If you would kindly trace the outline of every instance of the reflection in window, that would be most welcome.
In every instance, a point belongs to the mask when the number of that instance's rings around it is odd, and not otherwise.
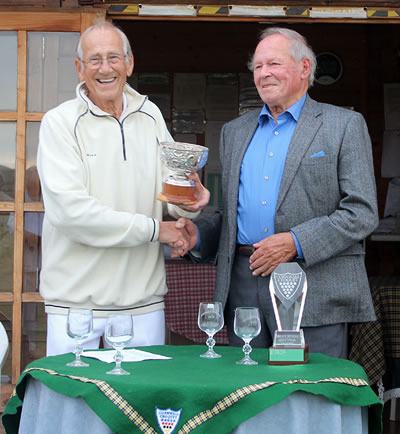
[[[0,292],[12,292],[13,286],[13,251],[14,253],[13,244],[14,246],[13,237],[14,228],[13,225],[13,214],[7,213],[0,213]]]
[[[22,327],[22,341],[21,368],[24,369],[27,365],[33,361],[43,357],[46,355],[46,316],[44,310],[44,303],[24,303],[22,311],[23,324]]]
[[[77,74],[75,69],[74,60],[76,56],[76,47],[79,40],[79,33],[50,32],[28,32],[28,86],[27,103],[28,111],[35,112],[45,112],[65,101],[75,97],[75,88],[78,82]]]
[[[42,202],[43,200],[41,192],[41,188],[40,181],[37,168],[36,166],[32,166],[27,168],[26,172],[25,183],[25,202]]]
[[[15,168],[16,146],[16,122],[0,122],[0,197],[0,201],[14,201],[15,183]]]
[[[25,186],[25,202],[43,202],[42,198],[39,177],[37,172],[36,163],[37,152],[38,148],[40,122],[28,122],[26,130],[26,163]]]
[[[6,359],[1,370],[1,376],[2,390],[6,393],[4,386],[4,383],[11,383],[11,356],[12,352],[11,348],[12,326],[12,303],[0,303],[0,320],[7,334],[9,343],[8,354]]]
[[[24,222],[24,248],[23,279],[23,292],[39,292],[39,280],[41,265],[41,238],[44,213],[40,212],[26,212]]]
[[[18,53],[17,36],[17,32],[0,31],[0,60],[2,58],[0,72],[0,111],[17,111],[17,57]]]

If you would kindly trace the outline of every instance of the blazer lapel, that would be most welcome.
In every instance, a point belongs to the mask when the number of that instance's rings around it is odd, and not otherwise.
[[[313,140],[322,123],[321,112],[316,102],[307,96],[307,98],[302,111],[296,128],[289,147],[281,182],[276,209],[278,209],[284,199],[287,192],[306,152]]]
[[[243,159],[244,154],[251,140],[258,125],[258,117],[261,110],[254,110],[243,122],[236,130],[231,149],[232,153],[228,167],[224,167],[224,172],[226,169],[225,178],[229,183],[227,191],[228,205],[228,227],[231,239],[236,239],[237,217],[237,205],[239,188],[241,164]]]
[[[257,128],[258,124],[258,117],[261,110],[254,110],[250,118],[247,118],[241,129],[239,128],[235,136],[232,151],[232,161],[230,178],[234,180],[233,185],[234,186],[233,191],[237,193],[238,192],[241,164],[245,152]]]

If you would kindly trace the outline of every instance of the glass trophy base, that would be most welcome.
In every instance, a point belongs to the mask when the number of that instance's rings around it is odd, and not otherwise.
[[[161,201],[170,203],[174,204],[187,205],[194,205],[197,201],[195,197],[195,190],[194,186],[190,185],[187,186],[164,183],[163,186],[163,191],[157,195],[157,199]]]
[[[288,365],[305,364],[309,362],[309,348],[307,344],[303,347],[273,346],[269,348],[269,353],[268,364],[273,365]]]

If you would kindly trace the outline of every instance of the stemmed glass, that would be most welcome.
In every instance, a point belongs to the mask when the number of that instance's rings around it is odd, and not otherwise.
[[[122,349],[133,339],[134,332],[133,331],[133,323],[131,315],[114,315],[109,317],[106,325],[105,334],[105,341],[116,350],[114,357],[116,364],[114,368],[106,373],[108,374],[115,375],[129,375],[131,373],[120,367],[123,359]]]
[[[66,366],[73,367],[86,367],[90,365],[81,361],[80,358],[83,350],[82,341],[88,337],[92,331],[93,327],[93,318],[91,309],[73,308],[69,308],[68,312],[67,323],[67,333],[69,337],[75,340],[75,347],[74,352],[75,356],[75,360],[66,364]]]
[[[218,358],[222,356],[218,354],[213,349],[216,342],[214,338],[213,339],[214,334],[221,330],[224,324],[223,311],[222,304],[219,302],[214,302],[212,303],[200,303],[199,307],[198,318],[198,325],[201,330],[207,333],[208,337],[207,342],[208,350],[203,354],[199,357],[206,358]]]
[[[252,307],[239,307],[235,309],[234,326],[234,330],[235,334],[245,342],[243,346],[244,358],[236,362],[237,364],[248,365],[257,365],[258,363],[250,358],[250,354],[252,350],[250,345],[250,341],[257,336],[258,336],[261,330],[261,324],[260,319],[259,312],[258,308]]]

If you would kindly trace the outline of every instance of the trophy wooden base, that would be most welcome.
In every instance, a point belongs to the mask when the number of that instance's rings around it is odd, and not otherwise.
[[[197,201],[195,197],[195,188],[192,186],[184,186],[165,183],[163,185],[163,192],[157,195],[157,199],[166,202],[174,204],[183,205],[194,205]]]
[[[283,348],[281,347],[270,347],[269,352],[269,357],[268,364],[273,365],[288,365],[305,364],[309,362],[309,348],[307,344],[304,348],[288,347]]]

